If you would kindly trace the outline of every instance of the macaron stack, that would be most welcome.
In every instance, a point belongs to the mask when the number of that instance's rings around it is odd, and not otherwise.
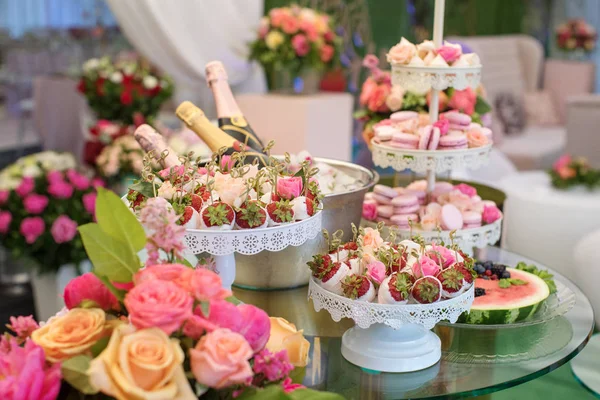
[[[475,188],[465,184],[453,185],[447,182],[437,182],[431,194],[431,201],[425,205],[426,193],[426,181],[420,180],[412,183],[405,188],[398,187],[393,188],[382,185],[376,185],[373,192],[365,195],[363,219],[371,220],[397,226],[401,229],[409,229],[412,221],[412,227],[425,231],[432,231],[438,229],[449,231],[457,229],[470,229],[480,227],[484,224],[490,224],[501,218],[502,214],[493,201],[483,200],[478,196]]]

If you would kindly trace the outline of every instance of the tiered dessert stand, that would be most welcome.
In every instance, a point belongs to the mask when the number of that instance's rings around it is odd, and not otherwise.
[[[253,255],[264,251],[277,252],[283,250],[289,246],[301,246],[308,240],[313,239],[321,232],[322,218],[322,210],[314,215],[304,220],[279,226],[255,229],[221,231],[217,230],[197,229],[187,229],[185,239],[188,250],[195,255],[205,253],[215,256],[216,270],[223,282],[223,287],[230,289],[235,279],[236,272],[235,253],[247,255]]]
[[[481,147],[456,150],[420,150],[400,149],[372,140],[372,157],[375,165],[384,168],[392,168],[398,172],[408,169],[418,173],[427,173],[427,198],[429,199],[435,185],[436,173],[441,173],[464,167],[475,170],[488,163],[492,144]],[[481,65],[470,67],[447,67],[439,68],[423,66],[419,67],[392,64],[392,83],[408,91],[423,92],[431,90],[430,110],[429,115],[431,123],[436,123],[439,115],[439,92],[450,87],[460,90],[470,87],[478,87],[481,76]],[[499,240],[501,231],[501,218],[493,223],[476,228],[459,230],[454,234],[454,242],[467,252],[471,253],[474,247],[480,248],[494,244]],[[433,41],[436,48],[442,46],[445,0],[436,0],[435,7]],[[422,231],[418,229],[398,231],[398,238],[409,239],[412,234],[419,234],[428,242],[441,240],[448,243],[450,239],[450,231]]]

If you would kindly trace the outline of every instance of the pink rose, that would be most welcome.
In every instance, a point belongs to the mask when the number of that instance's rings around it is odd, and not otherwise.
[[[454,186],[454,190],[458,190],[462,193],[470,197],[473,197],[477,195],[477,190],[473,187],[464,183],[461,183]]]
[[[441,267],[444,269],[455,263],[456,260],[454,252],[446,247],[433,244],[431,250],[427,251],[427,256]]]
[[[435,261],[430,258],[426,256],[421,256],[419,260],[413,264],[412,269],[414,275],[418,278],[425,276],[434,276],[440,271],[440,267]]]
[[[157,280],[150,280],[142,283],[134,287],[125,297],[125,305],[129,313],[129,318],[131,323],[138,328],[147,328],[156,327],[162,330],[168,335],[178,330],[184,321],[191,317],[192,311],[193,300],[189,294],[172,282]]]
[[[193,272],[191,279],[191,292],[197,301],[211,301],[224,299],[232,295],[231,291],[227,290],[222,287],[222,281],[219,275],[212,271],[202,268],[196,268]]]
[[[223,328],[236,332],[240,332],[245,321],[244,321],[240,310],[233,304],[224,300],[214,300],[209,303],[208,316],[202,312],[202,307],[198,306],[194,309],[193,314],[186,322],[184,326],[184,334],[192,338],[197,339],[205,333],[214,331],[214,330]]]
[[[269,13],[270,21],[272,26],[275,27],[280,27],[287,14],[282,9],[278,8],[273,8]]]
[[[47,173],[46,178],[48,182],[48,183],[61,182],[64,180],[62,172],[58,171],[51,171]]]
[[[189,351],[191,368],[194,377],[200,384],[217,389],[222,389],[230,386],[247,382],[254,375],[248,359],[252,358],[253,352],[250,346],[243,336],[227,329],[218,329],[203,336],[193,349]]]
[[[86,273],[83,275],[72,279],[65,287],[63,296],[65,304],[68,309],[72,309],[78,307],[85,301],[90,301],[94,303],[96,307],[100,308],[106,311],[114,310],[119,311],[121,307],[118,300],[97,276],[92,273]]]
[[[105,187],[106,185],[106,183],[100,178],[93,178],[91,182],[92,187],[96,188],[97,189],[99,187]]]
[[[469,87],[463,90],[455,90],[449,102],[449,106],[451,109],[455,109],[468,115],[473,115],[477,97],[475,91]]]
[[[309,21],[305,20],[301,20],[299,25],[300,29],[305,32],[305,33],[307,37],[310,42],[314,42],[319,39],[319,34],[317,30],[313,24]]]
[[[558,172],[559,170],[569,166],[571,164],[572,160],[571,156],[568,154],[564,154],[558,160],[557,159],[553,165],[553,167],[554,171]]]
[[[56,243],[65,243],[71,241],[75,236],[77,232],[77,228],[78,224],[67,216],[65,215],[61,215],[54,221],[52,225],[50,230],[53,237]]]
[[[561,167],[557,172],[559,176],[563,179],[568,179],[572,178],[576,176],[576,170],[570,167]]]
[[[379,61],[378,57],[372,54],[369,54],[365,56],[363,60],[362,65],[370,70],[375,69],[373,68],[378,68],[379,64]]]
[[[5,204],[8,200],[10,195],[10,191],[6,190],[0,190],[0,205],[1,205]]]
[[[189,293],[192,293],[192,276],[194,272],[193,269],[181,264],[159,264],[155,265],[149,266],[137,272],[133,277],[133,281],[136,286],[147,281],[160,280],[172,282]]]
[[[277,193],[281,198],[286,199],[293,199],[301,195],[303,187],[302,178],[298,177],[289,177],[287,178],[281,178],[277,180]]]
[[[327,63],[331,60],[333,56],[335,51],[333,46],[329,45],[324,45],[321,47],[320,54],[320,58],[322,62]]]
[[[72,169],[71,169],[66,172],[66,175],[75,188],[79,190],[85,190],[89,188],[91,183],[89,179],[85,176]]]
[[[386,269],[385,265],[380,261],[374,261],[376,262],[369,263],[366,267],[367,272],[367,276],[375,283],[380,284],[385,279],[386,275]]]
[[[432,231],[437,228],[438,222],[438,218],[434,215],[430,214],[426,214],[422,216],[420,221],[421,227],[424,231]]]
[[[466,132],[467,139],[468,141],[469,147],[473,148],[476,147],[481,147],[487,144],[488,144],[488,140],[487,136],[483,133],[481,129],[475,128],[477,129],[471,129]]]
[[[24,236],[27,243],[30,244],[34,243],[41,234],[44,233],[45,227],[45,223],[41,217],[28,217],[23,219],[20,226],[20,233]]]
[[[12,214],[8,211],[0,211],[0,234],[5,234],[8,232],[12,218]]]
[[[376,81],[373,78],[369,77],[364,82],[362,87],[360,96],[359,101],[361,105],[366,106],[373,95],[378,85]]]
[[[48,187],[48,193],[57,198],[62,199],[66,199],[71,197],[73,193],[73,186],[63,181],[58,181],[51,183]]]
[[[362,217],[366,220],[371,221],[375,221],[377,217],[377,203],[375,202],[371,202],[365,201],[364,203],[363,201]]]
[[[502,214],[500,210],[495,206],[484,206],[482,217],[483,222],[487,224],[490,224],[501,218]]]
[[[448,63],[450,64],[457,60],[462,54],[462,50],[460,46],[444,45],[437,49],[437,53]]]
[[[236,306],[242,317],[242,322],[241,327],[238,332],[243,335],[255,353],[263,349],[268,341],[270,336],[270,319],[266,312],[259,308],[249,304],[241,304]]]
[[[32,315],[28,316],[20,316],[16,317],[12,316],[10,318],[10,323],[6,326],[15,333],[19,339],[24,340],[29,337],[30,337],[32,332],[39,328],[38,323],[34,319]]]
[[[416,49],[414,45],[410,44],[397,44],[390,49],[387,55],[387,58],[390,63],[401,64],[408,64],[411,60],[416,54]]]
[[[301,34],[296,34],[292,39],[291,43],[294,50],[298,56],[302,57],[306,55],[307,55],[310,50],[310,45],[305,35]]]
[[[365,228],[362,240],[363,246],[368,246],[374,249],[378,249],[384,242],[379,231],[375,229],[371,228]]]
[[[49,201],[47,197],[33,193],[23,199],[23,204],[26,212],[30,214],[39,214],[44,211]]]
[[[438,128],[440,131],[440,135],[442,135],[442,136],[447,134],[449,130],[449,121],[446,119],[440,119],[434,123],[433,126]]]
[[[299,23],[296,17],[292,16],[286,16],[283,20],[281,26],[281,28],[285,33],[290,35],[294,34],[298,31],[299,27]]]
[[[97,195],[95,192],[91,192],[82,196],[82,200],[84,207],[89,214],[94,215],[95,215],[95,211],[96,199]]]
[[[35,184],[34,179],[30,177],[25,177],[18,186],[15,190],[15,191],[20,197],[24,197],[34,190]]]
[[[376,87],[373,92],[367,104],[368,109],[374,112],[388,112],[390,111],[386,103],[386,100],[389,95],[391,91],[391,86],[387,84],[381,84]]]

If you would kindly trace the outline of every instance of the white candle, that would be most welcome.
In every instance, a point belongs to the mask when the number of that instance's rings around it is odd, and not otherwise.
[[[435,0],[434,16],[434,20],[433,41],[436,47],[442,46],[443,39],[444,21],[444,16],[445,0]]]

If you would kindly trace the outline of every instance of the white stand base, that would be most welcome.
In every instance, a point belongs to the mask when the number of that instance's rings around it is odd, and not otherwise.
[[[360,367],[381,372],[410,372],[425,369],[437,363],[441,357],[441,341],[435,334],[419,325],[413,324],[403,325],[400,329],[396,330],[384,324],[373,324],[368,329],[363,329],[356,326],[345,332],[342,338],[342,355],[350,362]]]
[[[216,272],[222,279],[222,284],[225,289],[231,290],[232,285],[235,279],[236,271],[235,255],[232,252],[232,254],[220,256],[215,256]]]

